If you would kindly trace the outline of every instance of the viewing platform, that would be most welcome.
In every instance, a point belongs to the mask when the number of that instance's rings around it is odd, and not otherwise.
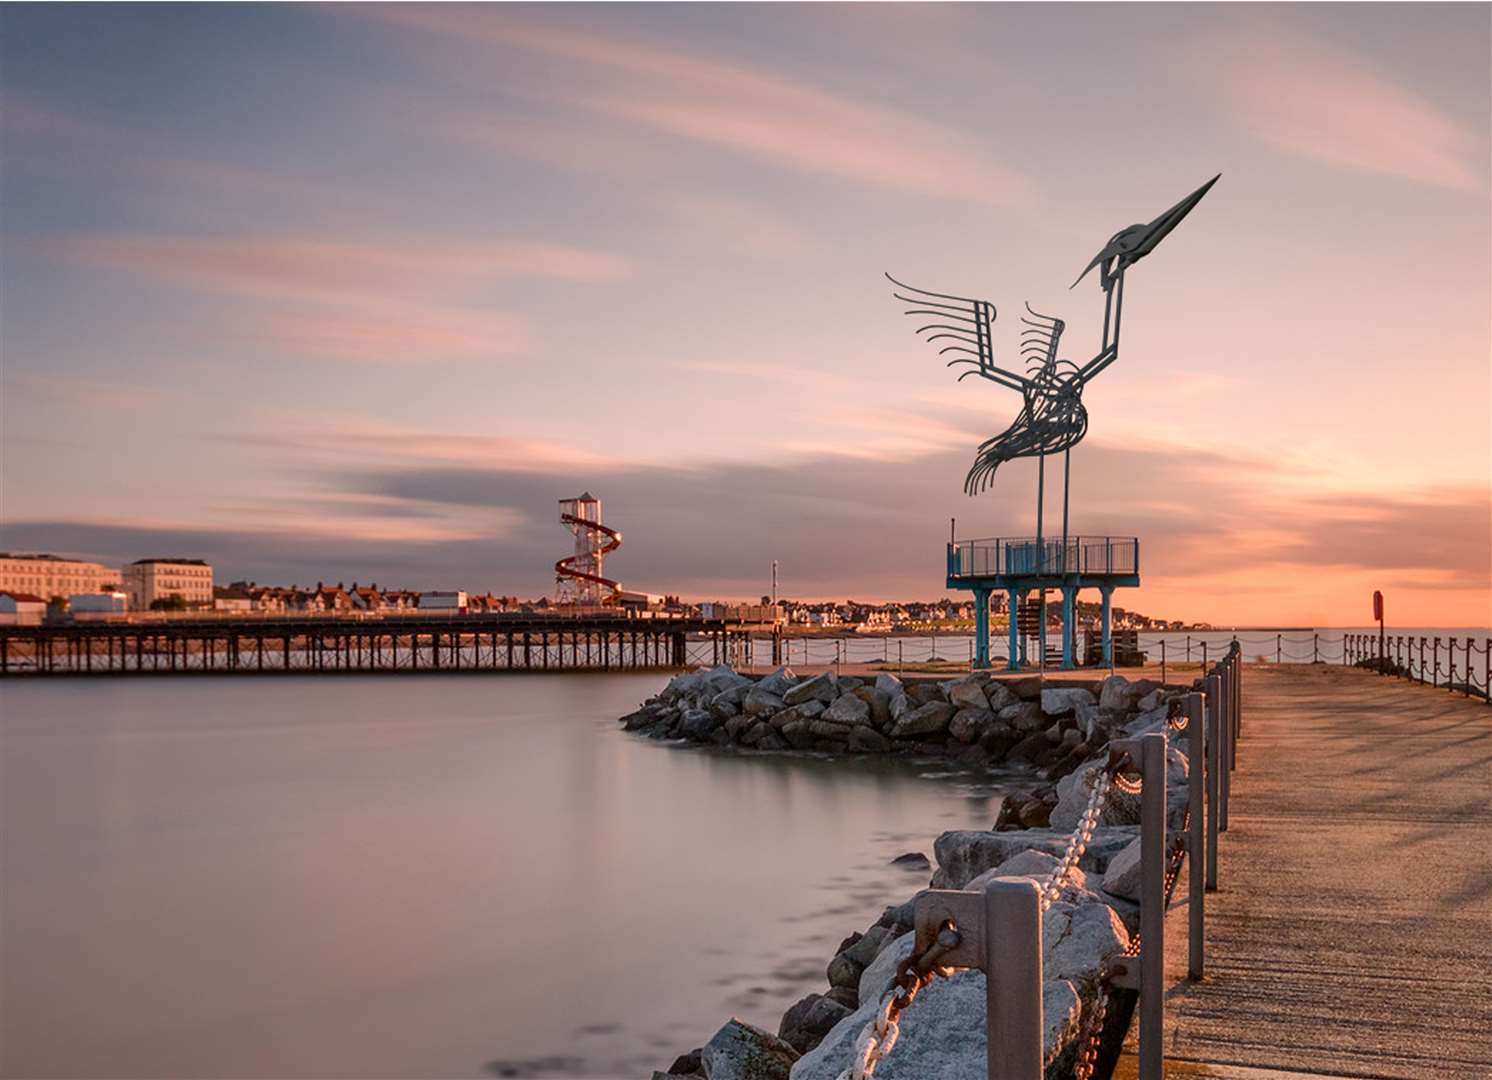
[[[1062,668],[1075,667],[1076,645],[1075,611],[1078,591],[1096,587],[1101,593],[1102,663],[1113,664],[1111,598],[1114,588],[1139,586],[1139,542],[1136,537],[1080,536],[1065,538],[989,538],[950,542],[947,546],[947,588],[970,590],[975,594],[975,667],[989,667],[989,596],[998,590],[1009,594],[1011,671],[1021,669],[1020,613],[1030,592],[1058,588],[1063,596]],[[1038,616],[1036,632],[1044,656],[1046,645],[1045,612]]]

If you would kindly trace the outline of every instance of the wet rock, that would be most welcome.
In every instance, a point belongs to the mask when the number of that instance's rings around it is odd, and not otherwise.
[[[721,725],[721,720],[709,711],[701,709],[692,709],[684,712],[681,724],[681,732],[685,737],[702,741],[709,738]]]
[[[751,684],[743,683],[723,690],[715,694],[709,701],[712,708],[723,705],[739,708]]]
[[[723,728],[728,738],[732,741],[738,741],[748,728],[760,722],[754,717],[738,715],[729,718],[724,721]]]
[[[715,716],[723,722],[725,722],[739,714],[738,708],[734,705],[729,703],[716,702],[709,705],[709,711]]]
[[[889,739],[872,728],[867,726],[858,726],[850,730],[848,741],[848,749],[860,753],[887,753],[891,748],[891,743]]]
[[[911,701],[905,693],[900,693],[892,696],[888,709],[891,720],[893,724],[898,721],[908,712],[916,707],[915,703]]]
[[[852,1010],[858,1007],[859,1001],[857,989],[844,987],[831,987],[824,996],[841,1004]]]
[[[1030,799],[1022,803],[1018,812],[1018,819],[1023,828],[1029,829],[1049,827],[1052,808],[1040,800],[1036,799]]]
[[[744,744],[750,746],[758,746],[769,736],[773,734],[773,728],[765,722],[759,721],[741,735],[739,740]]]
[[[838,681],[839,690],[843,693],[849,693],[865,685],[865,680],[856,677],[848,676],[839,676]]]
[[[926,870],[931,869],[931,863],[927,856],[920,852],[909,852],[898,856],[891,861],[891,865],[907,869],[915,869]]]
[[[838,694],[835,676],[830,672],[824,672],[800,682],[785,691],[782,696],[785,706],[796,706],[809,701],[819,701],[827,704],[833,701]]]
[[[950,736],[962,743],[973,743],[979,741],[984,732],[996,722],[994,713],[985,707],[967,707],[959,710],[950,720],[948,730]]]
[[[952,705],[938,701],[931,701],[903,715],[894,725],[891,733],[893,737],[902,738],[940,734],[946,731],[955,710]]]
[[[800,1056],[789,1043],[761,1029],[732,1017],[702,1048],[701,1061],[705,1080],[787,1080],[791,1069]]]
[[[763,750],[779,751],[788,749],[789,744],[776,733],[772,733],[760,739],[756,745],[758,749]]]
[[[800,1053],[804,1053],[814,1048],[837,1023],[851,1012],[852,1008],[823,994],[812,993],[802,998],[787,1010],[780,1023],[778,1036]]]
[[[669,1068],[668,1073],[672,1075],[703,1075],[703,1068],[701,1058],[703,1048],[696,1048],[687,1053],[680,1055]]]
[[[907,685],[906,693],[914,705],[919,706],[932,702],[945,702],[946,700],[942,690],[937,684],[929,682],[915,682]]]
[[[1026,735],[1009,748],[1006,755],[1006,760],[1012,762],[1019,762],[1036,763],[1050,749],[1051,745],[1047,740],[1044,732],[1038,731]]]
[[[1020,737],[1011,726],[997,720],[986,729],[983,735],[979,736],[979,744],[990,757],[990,761],[1003,761],[1010,752],[1010,748],[1020,741]]]
[[[799,719],[786,724],[779,730],[779,734],[791,747],[799,749],[807,749],[812,746],[814,737],[809,728],[810,721]]]

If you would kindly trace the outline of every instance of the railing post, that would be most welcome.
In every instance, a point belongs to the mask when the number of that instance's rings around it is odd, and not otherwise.
[[[1205,778],[1204,749],[1205,700],[1202,694],[1192,692],[1185,697],[1185,709],[1188,720],[1188,800],[1189,812],[1188,835],[1188,882],[1189,892],[1188,975],[1191,980],[1200,980],[1204,973],[1205,823]]]
[[[987,980],[987,1067],[989,1080],[1040,1080],[1043,1074],[1043,949],[1039,887],[1030,878],[998,878],[988,883],[984,893],[984,968]]]
[[[1208,891],[1216,891],[1218,887],[1218,852],[1220,781],[1220,763],[1221,719],[1218,699],[1209,684],[1205,712],[1205,734],[1206,827],[1207,831],[1205,867],[1205,886]]]
[[[1282,663],[1282,635],[1277,632],[1277,664]]]
[[[1229,714],[1227,695],[1223,690],[1223,681],[1221,675],[1208,675],[1206,684],[1208,705],[1217,710],[1217,832],[1228,832],[1228,772],[1233,754],[1232,740],[1228,737],[1232,734],[1233,719]]]
[[[1163,1080],[1164,939],[1167,801],[1166,776],[1167,741],[1164,733],[1151,733],[1141,738],[1141,759],[1143,782],[1141,804],[1141,922],[1139,1064],[1139,1080]]]
[[[1319,632],[1313,632],[1313,654],[1312,663],[1314,664],[1319,663]]]

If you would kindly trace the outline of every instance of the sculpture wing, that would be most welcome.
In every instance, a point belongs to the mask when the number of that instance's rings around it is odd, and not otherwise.
[[[904,313],[918,317],[923,324],[915,332],[925,340],[939,347],[939,355],[953,355],[946,365],[968,364],[971,369],[959,375],[960,379],[975,374],[1023,392],[1029,384],[1026,378],[997,366],[994,362],[991,331],[997,312],[993,304],[986,301],[923,290],[898,281],[887,273],[885,277],[897,287],[893,297],[911,306]]]

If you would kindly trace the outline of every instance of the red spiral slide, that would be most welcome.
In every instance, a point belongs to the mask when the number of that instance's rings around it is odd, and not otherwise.
[[[561,522],[566,525],[592,530],[605,536],[607,541],[596,551],[599,556],[604,556],[613,552],[621,546],[621,532],[614,528],[570,514],[561,514]],[[588,581],[610,589],[615,594],[622,591],[621,582],[577,569],[569,565],[581,556],[573,555],[558,560],[555,565],[555,571],[558,579],[568,578]]]

